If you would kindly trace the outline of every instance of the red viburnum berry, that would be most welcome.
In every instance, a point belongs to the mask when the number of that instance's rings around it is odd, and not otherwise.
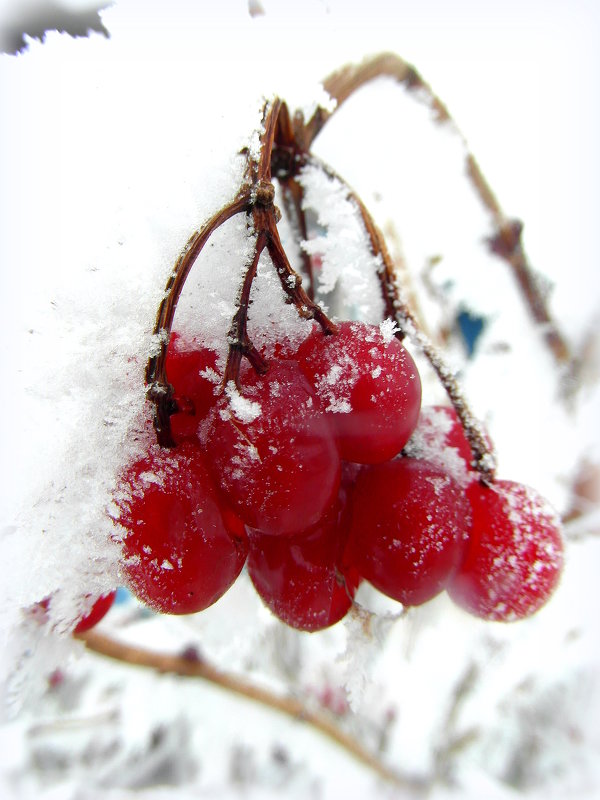
[[[112,606],[116,595],[116,589],[99,596],[92,605],[89,612],[80,617],[75,626],[73,633],[81,633],[91,629],[106,615]],[[47,623],[49,618],[49,611],[52,601],[52,597],[48,596],[31,606],[28,610],[28,616],[42,624]],[[92,599],[93,595],[85,595],[85,600],[88,601]]]
[[[212,474],[231,506],[247,525],[264,533],[290,535],[301,532],[317,522],[334,502],[340,482],[340,459],[332,431],[313,391],[297,365],[291,361],[278,361],[273,359],[266,375],[260,377],[250,367],[243,367],[240,391],[232,384],[225,387],[225,394],[210,413],[203,437]]]
[[[117,499],[121,510],[118,520],[125,530],[123,542],[123,569],[129,585],[135,595],[157,611],[175,614],[193,613],[205,609],[221,597],[239,575],[247,554],[247,542],[240,537],[241,524],[231,525],[229,510],[224,516],[218,494],[197,445],[186,440],[175,449],[166,449],[155,445],[148,454],[129,468],[122,481],[120,495]]]
[[[400,458],[383,464],[363,468],[356,482],[352,503],[352,523],[347,557],[356,567],[360,575],[386,595],[406,605],[418,605],[427,601],[443,590],[460,562],[465,535],[470,525],[470,509],[462,489],[447,472],[425,461],[411,458]]]
[[[80,619],[74,629],[74,633],[82,633],[91,629],[106,615],[112,606],[116,595],[116,589],[99,597],[92,606],[89,612]]]
[[[337,501],[321,521],[307,531],[291,537],[271,536],[255,531],[249,531],[248,571],[256,591],[274,615],[292,627],[306,631],[317,631],[333,625],[345,616],[351,605],[359,580],[357,571],[352,567],[342,565],[342,558],[348,534],[348,515],[347,492],[343,486]]]
[[[474,615],[493,620],[510,621],[530,616],[548,600],[557,585],[563,565],[563,546],[559,521],[555,512],[539,494],[529,487],[511,481],[499,480],[488,487],[478,482],[471,484],[467,490],[473,517],[472,527],[461,566],[448,587],[449,596],[459,605]]]
[[[302,343],[297,353],[298,362],[314,388],[332,422],[343,459],[361,463],[381,463],[397,455],[409,439],[417,422],[421,399],[421,383],[417,368],[410,354],[393,335],[384,335],[385,328],[359,322],[344,322],[337,323],[337,332],[327,336],[317,329]]]
[[[215,387],[220,382],[216,371],[217,355],[215,351],[198,345],[174,332],[170,336],[165,365],[167,380],[173,387],[175,400],[179,410],[169,418],[174,441],[178,443],[197,436],[198,427],[216,401]]]

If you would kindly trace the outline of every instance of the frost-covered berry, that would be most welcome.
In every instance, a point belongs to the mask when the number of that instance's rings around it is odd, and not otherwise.
[[[351,532],[348,547],[348,558],[356,567],[361,576],[386,595],[406,605],[418,605],[427,601],[442,591],[460,562],[465,535],[470,525],[470,509],[462,489],[448,473],[425,461],[411,458],[400,458],[386,463],[364,468],[357,480],[353,495]]]
[[[81,617],[74,629],[75,634],[86,632],[95,626],[108,612],[112,606],[116,595],[116,589],[101,596],[96,600],[87,614]]]
[[[273,614],[293,628],[308,631],[316,631],[333,625],[343,618],[350,608],[359,580],[357,570],[342,561],[349,531],[349,497],[354,477],[351,470],[345,470],[337,500],[334,505],[314,527],[292,537],[271,536],[249,530],[248,572],[258,594]]]
[[[240,528],[230,524],[228,514],[223,513],[219,496],[202,458],[199,447],[187,440],[173,450],[154,446],[146,457],[133,464],[122,478],[118,503],[121,509],[118,521],[124,529],[123,548],[123,571],[129,587],[137,597],[157,611],[174,614],[193,613],[204,609],[218,600],[237,578],[246,559],[247,543],[237,535]]]
[[[90,608],[89,612],[79,617],[73,630],[75,634],[86,632],[95,626],[108,612],[112,606],[116,595],[116,590],[112,590],[96,598]],[[49,613],[52,603],[52,596],[47,596],[27,609],[27,614],[30,619],[34,619],[40,624],[46,624],[49,619]],[[86,594],[82,599],[87,605],[95,597],[90,594]]]
[[[456,411],[450,406],[434,405],[436,406],[422,406],[416,428],[404,450],[406,454],[412,457],[429,461],[450,473],[463,486],[478,478],[473,461],[473,454],[468,440]],[[485,429],[481,427],[481,434],[490,452],[494,449],[490,438]]]
[[[166,376],[174,391],[174,399],[179,410],[170,417],[171,430],[174,440],[178,443],[197,436],[198,427],[217,400],[215,389],[219,382],[219,377],[216,371],[217,355],[215,351],[202,347],[176,333],[172,333],[169,342],[166,361]]]
[[[344,321],[337,324],[337,333],[325,336],[318,328],[301,345],[296,356],[301,367],[314,388],[331,420],[343,459],[361,463],[381,463],[397,455],[408,440],[417,423],[421,399],[421,383],[417,368],[410,354],[393,335],[387,335],[386,327],[357,322]]]
[[[498,481],[489,487],[474,482],[467,490],[473,516],[472,527],[461,566],[448,587],[448,593],[456,603],[473,614],[487,619],[509,621],[531,616],[547,601],[558,583],[563,564],[563,546],[559,521],[555,512],[544,499],[531,488],[511,481]]]
[[[317,523],[335,500],[340,482],[340,458],[333,434],[313,390],[295,362],[274,360],[265,376],[258,376],[250,367],[244,368],[239,392],[233,385],[225,387],[225,394],[210,414],[203,434],[209,465],[214,478],[235,511],[248,526],[272,535],[294,535]]]

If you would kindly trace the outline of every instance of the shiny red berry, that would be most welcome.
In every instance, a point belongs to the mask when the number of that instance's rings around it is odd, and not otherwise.
[[[217,360],[216,352],[205,347],[200,347],[191,340],[186,339],[177,333],[172,333],[169,342],[165,364],[167,379],[174,389],[174,399],[179,410],[170,417],[171,431],[175,442],[179,443],[188,438],[196,438],[198,427],[218,398],[214,392],[219,383],[219,377],[216,370]]]
[[[225,395],[211,412],[206,431],[206,451],[212,473],[231,506],[248,526],[273,535],[291,535],[301,532],[317,522],[334,502],[340,481],[340,459],[332,431],[307,380],[294,362],[273,359],[266,375],[260,377],[250,367],[243,369],[240,391],[231,385],[225,388]]]
[[[352,505],[352,523],[347,557],[356,567],[361,576],[386,595],[406,605],[418,605],[427,601],[443,590],[460,561],[465,534],[470,524],[470,510],[463,491],[448,473],[425,461],[409,458],[400,458],[383,464],[363,468],[355,486]]]
[[[381,463],[397,455],[409,439],[417,422],[421,399],[421,383],[417,368],[411,356],[397,338],[384,335],[380,327],[364,323],[344,321],[337,324],[337,332],[327,336],[317,329],[301,344],[297,354],[298,362],[314,388],[332,422],[343,459],[361,463]]]
[[[508,621],[527,617],[536,612],[549,598],[557,585],[563,565],[563,546],[559,521],[555,512],[538,493],[526,486],[510,481],[497,481],[489,487],[478,482],[471,484],[467,491],[473,515],[472,527],[461,566],[448,587],[448,593],[456,603],[471,613],[486,619]]]
[[[351,605],[359,580],[356,569],[342,566],[342,557],[348,533],[348,519],[345,492],[321,522],[308,531],[292,537],[270,536],[252,530],[249,535],[250,548],[248,560],[248,571],[256,591],[275,616],[294,628],[306,631],[321,630],[334,624],[344,617]]]
[[[193,613],[205,609],[221,597],[239,575],[247,554],[247,543],[236,535],[229,530],[225,521],[216,489],[202,459],[198,446],[186,441],[173,450],[154,446],[147,456],[129,468],[122,481],[119,502],[121,513],[117,521],[123,526],[123,570],[130,588],[139,599],[158,611],[175,614]]]

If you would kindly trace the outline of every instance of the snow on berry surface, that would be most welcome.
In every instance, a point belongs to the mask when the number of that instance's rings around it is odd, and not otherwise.
[[[2,332],[3,344],[0,629],[0,795],[7,798],[73,799],[418,797],[415,787],[391,785],[307,725],[208,683],[100,659],[68,635],[98,596],[122,584],[115,491],[125,467],[143,457],[155,440],[145,399],[144,368],[158,342],[151,332],[165,284],[190,234],[235,195],[244,171],[243,147],[257,150],[261,100],[276,93],[307,113],[329,101],[318,81],[341,65],[378,51],[392,50],[413,63],[449,107],[507,213],[525,220],[524,243],[548,293],[551,309],[578,359],[573,370],[557,368],[504,261],[489,252],[490,223],[465,176],[464,145],[451,126],[435,125],[431,108],[384,78],[360,90],[324,128],[314,148],[359,194],[386,235],[405,291],[445,354],[496,447],[500,477],[535,487],[567,519],[565,568],[551,602],[528,620],[508,624],[471,618],[442,595],[409,611],[362,583],[356,596],[360,606],[340,624],[317,633],[296,632],[277,620],[260,601],[245,571],[220,601],[199,614],[177,617],[154,614],[121,588],[99,630],[132,645],[201,659],[274,693],[301,699],[308,710],[327,710],[342,730],[403,775],[424,780],[431,799],[600,797],[600,647],[596,608],[600,546],[595,465],[600,463],[596,210],[599,130],[586,98],[597,96],[597,10],[578,0],[567,8],[510,2],[450,7],[434,0],[416,5],[309,0],[205,3],[118,0],[100,13],[110,36],[79,38],[51,31],[18,55],[0,55]],[[315,236],[302,244],[285,214],[280,226],[282,245],[298,268],[304,251],[320,262],[323,300],[332,314],[378,323],[380,310],[373,273],[378,266],[365,245],[356,210],[333,180],[309,169],[302,176]],[[215,353],[215,372],[223,374],[231,316],[253,241],[242,216],[219,228],[190,275],[176,313],[174,329]],[[264,256],[254,284],[248,329],[261,352],[273,353],[282,341],[296,348],[308,334]],[[406,343],[421,373],[424,405],[445,404],[444,393],[416,347]],[[443,464],[463,486],[472,481],[463,461],[453,451]],[[412,447],[422,453],[447,429],[439,418]],[[241,396],[236,409],[249,422],[259,410]],[[49,597],[43,620],[30,610]],[[481,325],[475,341],[466,334],[468,322]],[[383,339],[391,339],[390,322],[381,326]],[[556,71],[557,51],[567,69]]]

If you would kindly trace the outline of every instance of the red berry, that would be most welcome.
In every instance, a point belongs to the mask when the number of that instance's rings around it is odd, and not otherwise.
[[[113,604],[116,594],[116,589],[97,598],[88,613],[79,618],[74,629],[73,633],[82,633],[94,627],[107,613]],[[28,610],[28,615],[40,624],[44,624],[48,622],[49,616],[49,611],[52,601],[52,597],[48,596],[31,606]],[[90,600],[93,595],[86,595],[85,599]]]
[[[225,523],[216,490],[197,447],[191,442],[184,442],[175,449],[153,447],[148,456],[135,463],[127,472],[123,480],[124,491],[120,503],[122,513],[118,520],[125,529],[123,545],[124,562],[123,567],[132,591],[144,602],[158,611],[175,614],[193,613],[208,607],[222,596],[239,575],[247,555],[247,544],[230,533]]]
[[[249,535],[250,548],[248,560],[248,571],[257,592],[264,602],[277,617],[292,627],[306,631],[320,630],[338,622],[348,611],[358,584],[358,576],[355,569],[341,567],[341,559],[348,532],[348,521],[345,497],[342,496],[321,522],[308,531],[292,537],[271,536],[252,531]]]
[[[247,525],[264,533],[291,535],[302,531],[316,523],[334,502],[340,479],[340,459],[332,432],[313,392],[306,379],[294,362],[273,360],[266,375],[259,376],[249,368],[242,369],[242,389],[240,393],[231,385],[210,415],[206,433],[206,450],[214,478],[219,483],[231,505]]]
[[[361,576],[386,595],[406,605],[418,605],[432,598],[444,588],[460,561],[464,536],[470,522],[470,510],[463,491],[448,473],[425,461],[409,458],[402,458],[383,464],[364,468],[357,480],[352,503],[352,524],[347,557],[357,568]]]
[[[181,442],[187,438],[196,437],[199,423],[205,418],[211,408],[216,402],[215,388],[219,381],[216,370],[217,358],[216,352],[205,347],[199,348],[194,342],[185,339],[176,333],[171,333],[166,360],[166,375],[174,390],[174,398],[180,411],[170,417],[171,431],[176,442]]]
[[[474,482],[467,491],[473,514],[473,523],[463,562],[448,588],[449,594],[456,603],[473,614],[487,619],[508,621],[529,616],[539,609],[549,598],[558,582],[563,564],[563,548],[559,521],[555,512],[544,499],[529,487],[509,481],[497,481],[489,487]]]
[[[116,595],[116,589],[101,596],[97,599],[88,613],[81,618],[74,629],[74,633],[82,633],[89,630],[93,627],[107,614],[113,603]]]
[[[302,369],[315,389],[332,421],[343,459],[362,463],[380,463],[397,455],[409,439],[417,422],[421,399],[421,381],[415,364],[409,353],[395,337],[385,337],[379,327],[362,322],[339,322],[336,334],[326,335],[316,329],[300,346],[297,357]]]

